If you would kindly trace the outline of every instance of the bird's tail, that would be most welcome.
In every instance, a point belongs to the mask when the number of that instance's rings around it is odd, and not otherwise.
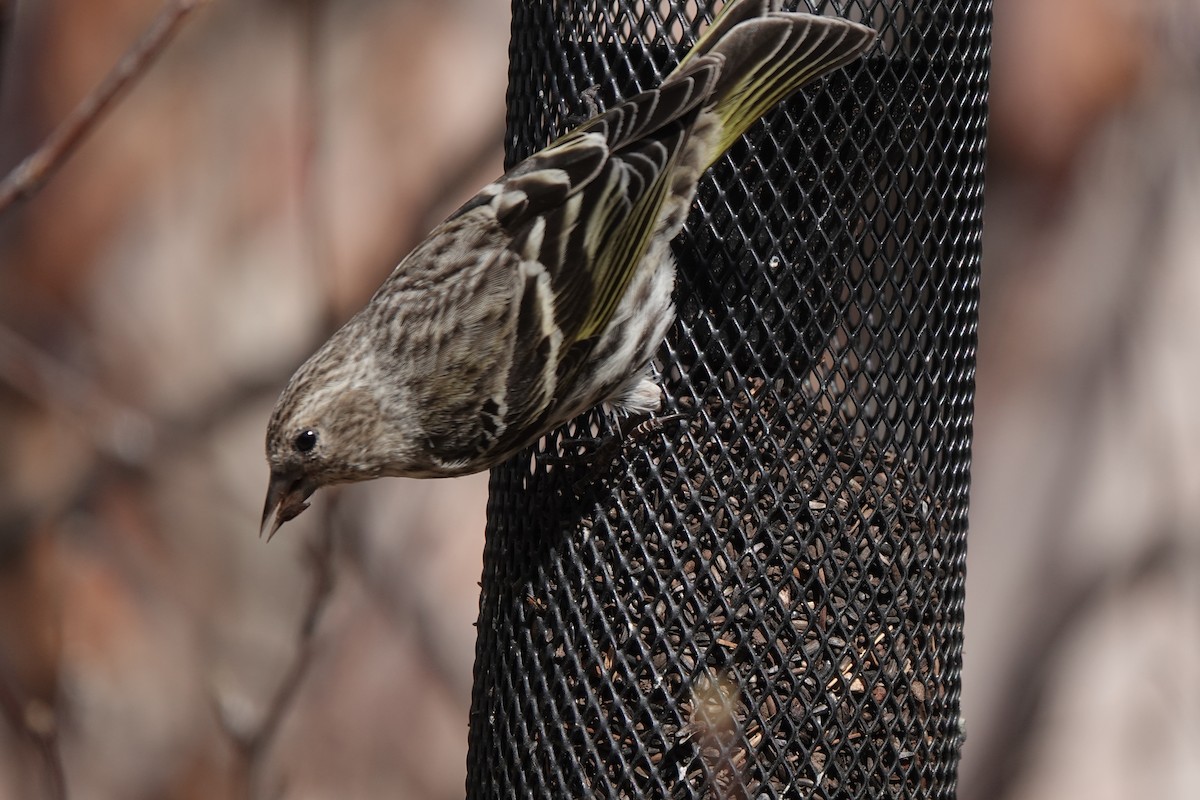
[[[710,94],[712,109],[720,121],[721,129],[705,168],[718,159],[749,127],[769,110],[804,84],[854,60],[874,43],[877,34],[869,28],[840,18],[779,11],[779,0],[730,0],[669,78],[686,74],[697,60],[721,60],[720,74]]]

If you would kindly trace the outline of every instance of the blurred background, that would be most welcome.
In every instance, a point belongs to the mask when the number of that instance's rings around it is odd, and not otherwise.
[[[164,53],[37,196],[0,213],[0,798],[53,797],[57,780],[83,798],[461,798],[487,477],[421,482],[390,479],[329,494],[268,544],[256,536],[267,475],[261,446],[269,408],[296,364],[362,302],[420,236],[501,169],[509,0],[213,0],[188,18]],[[1200,75],[1200,4],[1194,0],[996,0],[986,228],[970,535],[961,799],[1195,797],[1200,775],[1200,414]],[[157,0],[0,0],[0,174],[31,152],[119,59],[162,6]]]

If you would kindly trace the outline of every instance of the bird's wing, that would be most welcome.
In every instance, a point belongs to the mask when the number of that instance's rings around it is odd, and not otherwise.
[[[595,337],[608,324],[654,232],[663,203],[670,191],[671,166],[686,142],[694,116],[702,109],[721,66],[716,61],[698,60],[694,66],[657,89],[641,93],[590,120],[516,166],[460,210],[459,215],[485,204],[494,210],[496,220],[509,238],[509,248],[528,262],[538,263],[548,272],[554,299],[555,322],[567,346]]]
[[[472,249],[461,243],[482,237],[493,250],[482,267],[514,278],[504,300],[514,313],[512,335],[506,338],[508,369],[479,379],[489,384],[462,400],[465,404],[490,402],[502,411],[503,424],[454,438],[463,440],[450,449],[465,463],[479,452],[493,453],[523,446],[529,431],[542,428],[562,411],[558,406],[617,307],[653,235],[664,202],[671,190],[672,165],[687,141],[693,123],[718,76],[720,61],[703,60],[657,89],[637,95],[581,125],[513,168],[453,214],[422,247],[433,251],[462,252]],[[413,263],[396,268],[397,279],[419,284],[426,275],[417,268],[426,260],[410,257]],[[439,374],[459,374],[443,363],[431,370],[431,392]],[[454,388],[442,387],[439,409]],[[438,267],[439,275],[459,274]],[[500,286],[484,280],[480,286]]]

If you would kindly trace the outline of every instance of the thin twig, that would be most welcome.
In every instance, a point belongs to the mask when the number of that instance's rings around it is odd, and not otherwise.
[[[0,215],[18,201],[25,200],[35,194],[96,126],[100,118],[138,78],[144,74],[177,32],[188,15],[209,0],[172,0],[162,9],[142,35],[98,85],[78,104],[37,150],[15,167],[0,183]]]
[[[110,462],[129,467],[146,464],[160,428],[149,415],[110,396],[94,381],[43,350],[7,326],[0,325],[0,386],[7,386],[30,400],[55,413],[84,439],[90,442],[97,453]]]
[[[308,554],[312,576],[312,584],[307,605],[298,634],[299,641],[296,654],[288,670],[276,691],[274,698],[259,728],[251,739],[250,753],[257,753],[273,740],[311,664],[315,632],[321,615],[334,586],[333,551],[333,527],[327,519],[315,535]]]
[[[309,547],[308,557],[312,581],[307,603],[298,633],[296,651],[259,724],[252,732],[247,733],[235,730],[223,717],[221,721],[237,747],[240,758],[242,784],[246,798],[255,798],[261,796],[259,789],[265,757],[274,743],[286,715],[293,708],[295,700],[312,663],[315,650],[315,634],[317,626],[335,584],[333,506],[332,502],[326,506],[326,516]]]
[[[325,300],[318,329],[327,335],[337,328],[339,316],[334,288],[334,254],[328,221],[328,208],[323,170],[324,94],[324,55],[323,23],[327,0],[302,0],[299,7],[301,32],[301,85],[298,127],[301,136],[300,213],[310,269],[316,285],[323,287]]]
[[[1187,539],[1181,531],[1167,528],[1148,540],[1134,558],[1101,568],[1064,590],[1051,602],[1043,603],[1037,620],[1023,636],[1021,653],[1014,666],[1006,672],[1006,689],[1000,695],[1006,702],[1005,712],[979,747],[987,756],[978,760],[982,766],[966,779],[959,796],[976,800],[1001,800],[1013,796],[1013,787],[1027,772],[1028,762],[1032,758],[1039,728],[1049,707],[1048,698],[1056,677],[1054,668],[1073,641],[1072,637],[1104,606],[1103,600],[1114,601],[1118,596],[1131,593],[1195,555],[1179,544]]]
[[[30,704],[22,699],[22,694],[5,668],[4,660],[0,660],[0,714],[8,723],[13,732],[26,741],[32,750],[38,754],[45,790],[45,797],[49,800],[67,800],[67,791],[56,727],[51,719],[40,723],[30,712]]]
[[[2,98],[5,85],[4,79],[7,72],[7,64],[8,50],[15,12],[13,3],[8,0],[0,0],[0,98]]]
[[[1075,520],[1088,498],[1087,466],[1099,461],[1105,440],[1099,434],[1106,385],[1124,387],[1139,355],[1136,346],[1153,312],[1153,299],[1162,288],[1170,262],[1161,251],[1170,237],[1165,224],[1171,217],[1167,208],[1175,162],[1156,165],[1126,193],[1136,197],[1141,220],[1126,253],[1140,267],[1121,274],[1121,310],[1095,339],[1076,371],[1077,379],[1063,405],[1075,410],[1061,433],[1060,468],[1051,472],[1058,477],[1051,491],[1045,493],[1037,527],[1045,575],[1062,576],[1076,559],[1063,543],[1080,536]],[[1051,585],[1057,590],[1041,602],[1032,629],[1023,636],[1021,652],[1003,672],[1011,677],[997,707],[1003,710],[982,744],[972,746],[985,755],[976,757],[976,774],[964,777],[960,796],[980,800],[1001,800],[1012,795],[1015,783],[1024,773],[1044,710],[1043,703],[1054,679],[1053,666],[1070,636],[1097,607],[1097,599],[1114,584],[1131,585],[1144,576],[1171,566],[1176,540],[1166,537],[1149,541],[1135,563],[1119,565],[1064,590],[1060,576]]]
[[[408,232],[410,240],[405,247],[410,247],[429,233],[442,219],[448,204],[469,197],[468,193],[482,187],[478,184],[480,172],[494,162],[498,167],[501,161],[504,130],[504,119],[483,120],[478,128],[479,133],[468,146],[463,157],[454,161],[423,203],[423,212]]]
[[[417,581],[410,573],[410,565],[421,565],[427,561],[424,549],[429,543],[427,537],[419,533],[406,536],[400,552],[395,560],[395,567],[387,572],[386,588],[376,570],[372,570],[362,524],[350,524],[341,540],[346,563],[354,572],[370,603],[379,610],[385,620],[398,630],[415,630],[418,643],[415,651],[425,661],[430,673],[446,690],[447,695],[457,700],[469,697],[470,683],[461,681],[457,653],[452,653],[428,604],[414,588]]]

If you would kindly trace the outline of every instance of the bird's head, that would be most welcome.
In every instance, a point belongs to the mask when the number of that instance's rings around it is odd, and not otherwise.
[[[403,437],[386,417],[380,397],[371,388],[369,365],[361,358],[340,358],[324,349],[316,354],[294,375],[275,406],[267,428],[266,449],[270,478],[260,532],[272,537],[279,527],[308,508],[307,500],[319,487],[365,480],[387,474],[397,474],[394,463],[403,459]]]

